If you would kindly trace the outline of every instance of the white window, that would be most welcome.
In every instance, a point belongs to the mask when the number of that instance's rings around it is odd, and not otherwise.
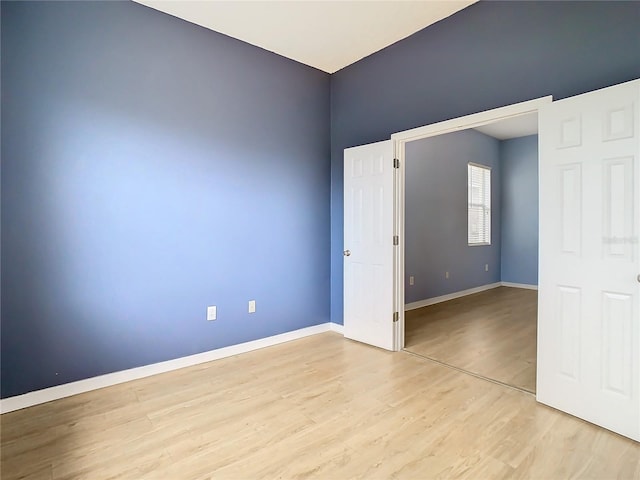
[[[485,166],[469,163],[468,166],[468,245],[491,245],[491,169]]]

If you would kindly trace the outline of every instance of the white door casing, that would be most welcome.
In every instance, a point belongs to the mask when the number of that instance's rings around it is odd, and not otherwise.
[[[640,80],[623,84],[555,102],[541,108],[539,117],[540,193],[539,292],[537,375],[537,401],[551,406],[636,440],[640,441],[640,251],[638,242],[640,217]]]
[[[393,144],[391,140],[344,149],[344,337],[389,350],[394,350],[394,324],[393,320],[394,306],[393,294],[394,254],[393,238],[394,232],[394,181]]]
[[[426,138],[478,127],[492,123],[538,112],[541,107],[552,102],[552,96],[546,96],[540,98],[505,106],[452,119],[395,133],[391,137],[394,142],[395,152],[395,157],[399,159],[399,166],[396,173],[396,194],[395,198],[397,207],[395,222],[396,230],[399,235],[399,248],[396,249],[395,292],[396,305],[400,306],[399,311],[399,320],[396,324],[396,350],[404,349],[405,335],[404,307],[405,293],[405,268],[404,247],[405,225],[405,186],[406,164],[406,143]]]

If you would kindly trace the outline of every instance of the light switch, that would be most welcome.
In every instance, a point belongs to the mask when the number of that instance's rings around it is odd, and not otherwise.
[[[248,313],[255,313],[256,311],[256,301],[254,300],[250,300],[248,303]]]
[[[207,309],[207,320],[210,321],[216,320],[217,311],[217,307],[215,306],[208,306]]]

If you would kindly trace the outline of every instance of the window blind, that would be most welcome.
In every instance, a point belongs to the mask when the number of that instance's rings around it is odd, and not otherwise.
[[[489,167],[468,163],[468,245],[489,245],[491,242],[491,171]]]

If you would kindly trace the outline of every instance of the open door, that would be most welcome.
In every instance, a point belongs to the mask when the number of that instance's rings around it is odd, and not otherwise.
[[[636,440],[640,440],[640,265],[639,233],[640,213],[640,81],[634,81],[549,104],[540,109],[540,247],[537,399],[541,402]]]
[[[394,176],[393,143],[389,140],[372,144],[345,149],[344,158],[344,337],[389,350],[394,350],[394,326],[393,277],[394,243],[393,239],[394,201]]]

